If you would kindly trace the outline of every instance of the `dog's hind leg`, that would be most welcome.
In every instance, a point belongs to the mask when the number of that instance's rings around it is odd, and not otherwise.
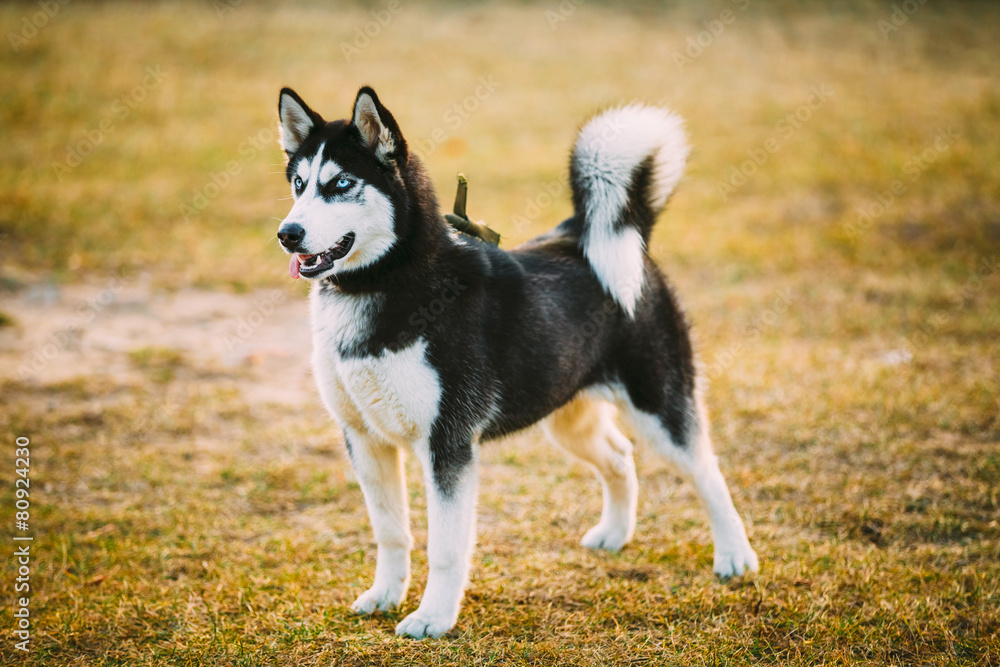
[[[412,539],[409,526],[407,493],[405,478],[403,452],[398,447],[382,443],[368,436],[345,429],[345,435],[349,448],[351,462],[365,499],[377,545],[377,557],[374,581],[370,589],[361,595],[351,606],[355,612],[368,614],[397,607],[405,598],[410,578],[410,552],[412,548]]]
[[[689,399],[693,404],[687,415],[686,437],[680,443],[672,436],[661,416],[637,409],[626,396],[620,402],[634,424],[636,432],[654,448],[672,460],[686,477],[692,481],[709,515],[714,548],[714,572],[721,577],[727,578],[758,569],[758,559],[748,540],[743,523],[734,506],[726,483],[713,452],[708,431],[708,420],[700,395],[696,394]]]
[[[583,395],[579,395],[542,422],[543,429],[550,440],[592,467],[602,486],[603,502],[600,522],[584,535],[581,543],[587,547],[617,551],[632,539],[636,522],[638,485],[630,441],[619,431],[615,423],[617,409],[610,403]]]

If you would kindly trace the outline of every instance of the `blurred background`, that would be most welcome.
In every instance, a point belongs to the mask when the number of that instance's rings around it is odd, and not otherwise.
[[[582,120],[607,105],[636,99],[669,105],[686,118],[694,150],[688,177],[655,241],[658,250],[669,248],[674,262],[737,272],[797,272],[807,267],[945,265],[945,270],[998,242],[996,13],[991,4],[920,4],[912,16],[882,3],[692,3],[603,5],[599,3],[443,5],[355,6],[222,0],[198,3],[67,3],[36,29],[38,4],[4,3],[7,48],[2,51],[4,152],[0,172],[0,220],[6,271],[55,276],[156,264],[157,279],[174,286],[284,284],[280,259],[266,243],[289,206],[274,129],[277,90],[290,85],[328,119],[346,116],[359,85],[372,84],[398,118],[410,143],[420,147],[444,200],[450,201],[456,171],[469,174],[476,213],[498,227],[513,244],[549,227],[570,211],[565,192],[521,228],[510,223],[551,182],[564,183],[569,145]],[[909,189],[861,238],[848,239],[843,226],[897,178]],[[720,188],[770,137],[778,146],[742,185],[723,193]],[[912,173],[904,168],[951,128],[955,133],[944,151]],[[814,90],[829,91],[814,103]]]
[[[599,513],[599,492],[588,471],[550,451],[534,431],[486,449],[479,559],[456,643],[440,664],[464,664],[492,649],[528,664],[668,656],[687,664],[763,659],[793,664],[821,655],[845,662],[996,663],[1000,560],[1000,374],[1000,6],[990,2],[714,2],[303,3],[236,0],[134,3],[51,0],[0,4],[0,427],[6,442],[30,436],[37,484],[37,651],[42,664],[154,664],[168,655],[220,664],[419,658],[426,647],[382,643],[395,618],[358,621],[344,611],[371,575],[374,549],[358,489],[311,385],[304,285],[291,282],[273,233],[291,205],[275,128],[278,90],[289,85],[327,119],[346,117],[359,86],[372,84],[430,170],[441,201],[450,207],[457,171],[469,176],[469,213],[499,231],[507,248],[551,228],[570,213],[566,163],[575,132],[592,113],[632,99],[670,106],[686,119],[692,151],[686,176],[654,232],[651,249],[688,307],[709,385],[717,451],[765,567],[751,583],[719,586],[711,580],[711,540],[693,492],[662,461],[637,453],[643,487],[637,543],[616,557],[584,553],[575,543]],[[422,491],[412,484],[418,547],[425,545]],[[1,493],[0,518],[14,512],[10,490]],[[11,593],[13,566],[5,565],[0,591]],[[414,591],[425,577],[417,554]]]

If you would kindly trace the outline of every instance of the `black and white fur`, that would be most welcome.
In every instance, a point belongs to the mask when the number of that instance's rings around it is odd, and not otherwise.
[[[617,551],[631,539],[635,526],[638,487],[630,442],[615,424],[620,409],[638,438],[671,459],[693,482],[708,511],[715,548],[715,572],[726,578],[759,567],[712,450],[686,322],[677,298],[645,250],[654,224],[681,176],[688,151],[680,118],[665,110],[636,104],[613,109],[595,117],[581,130],[570,159],[574,214],[551,231],[509,252],[455,233],[443,222],[429,178],[373,89],[360,89],[349,120],[326,122],[288,88],[279,97],[280,136],[295,201],[277,236],[292,259],[291,271],[312,279],[313,368],[323,402],[340,425],[368,508],[378,548],[374,582],[352,607],[366,614],[400,605],[408,592],[411,543],[403,460],[411,452],[422,465],[428,500],[430,573],[420,606],[396,627],[397,634],[419,638],[441,636],[456,624],[474,546],[479,444],[540,423],[549,439],[592,466],[604,490],[600,522],[582,537],[584,546]]]

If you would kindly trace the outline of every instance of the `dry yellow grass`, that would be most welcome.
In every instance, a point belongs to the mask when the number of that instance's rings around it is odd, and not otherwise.
[[[14,439],[32,438],[33,644],[26,658],[9,641],[15,565],[6,555],[0,566],[0,664],[76,665],[719,664],[1000,664],[1000,376],[1000,70],[1000,11],[987,3],[924,4],[890,33],[894,6],[863,2],[831,9],[822,4],[731,2],[636,8],[566,3],[539,4],[417,6],[408,2],[349,63],[341,50],[385,3],[369,7],[221,2],[142,4],[69,2],[15,52],[10,41],[39,5],[0,5],[0,117],[5,139],[0,159],[0,432],[11,453],[0,487],[0,516],[7,553],[12,551]],[[566,155],[578,123],[603,105],[637,98],[669,104],[687,118],[694,150],[688,174],[655,234],[651,250],[672,277],[691,315],[710,386],[717,450],[762,562],[760,574],[724,584],[713,580],[708,526],[690,488],[649,451],[637,453],[642,492],[636,541],[619,555],[594,554],[576,544],[599,514],[599,490],[585,469],[566,461],[532,432],[485,448],[479,545],[465,607],[453,636],[424,644],[396,639],[390,630],[413,607],[426,576],[423,492],[414,485],[415,579],[405,610],[369,619],[351,616],[347,607],[373,574],[374,548],[361,496],[308,380],[294,381],[308,357],[302,286],[290,286],[272,233],[289,206],[272,117],[279,87],[289,84],[328,117],[344,115],[362,83],[374,85],[413,145],[422,147],[443,201],[450,201],[457,170],[470,176],[470,212],[503,233],[508,246],[550,227],[567,213]],[[448,109],[475,93],[483,77],[495,87],[457,124]],[[56,352],[40,369],[18,372],[51,342]],[[94,149],[66,172],[67,154],[89,142]],[[265,323],[242,336],[239,326],[266,310]]]

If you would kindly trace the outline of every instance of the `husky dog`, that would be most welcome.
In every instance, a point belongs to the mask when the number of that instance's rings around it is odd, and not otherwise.
[[[688,151],[680,117],[663,109],[634,104],[607,111],[589,121],[579,133],[569,164],[574,214],[552,230],[508,252],[452,230],[442,218],[433,188],[419,160],[410,151],[397,123],[369,86],[359,90],[349,119],[327,122],[288,87],[279,92],[279,125],[294,203],[276,235],[290,258],[290,275],[311,280],[312,363],[321,398],[342,429],[347,450],[366,502],[378,548],[374,583],[351,607],[365,614],[400,606],[408,592],[411,544],[403,456],[411,452],[420,462],[427,491],[429,577],[420,606],[397,625],[396,634],[419,638],[442,636],[456,624],[475,541],[479,445],[539,423],[550,440],[590,465],[604,489],[600,521],[582,537],[584,547],[616,551],[631,540],[635,526],[638,488],[631,444],[615,423],[620,408],[637,437],[667,457],[692,480],[708,512],[714,544],[714,571],[723,578],[758,569],[758,562],[714,456],[685,317],[664,276],[646,253],[652,227],[681,177]]]

